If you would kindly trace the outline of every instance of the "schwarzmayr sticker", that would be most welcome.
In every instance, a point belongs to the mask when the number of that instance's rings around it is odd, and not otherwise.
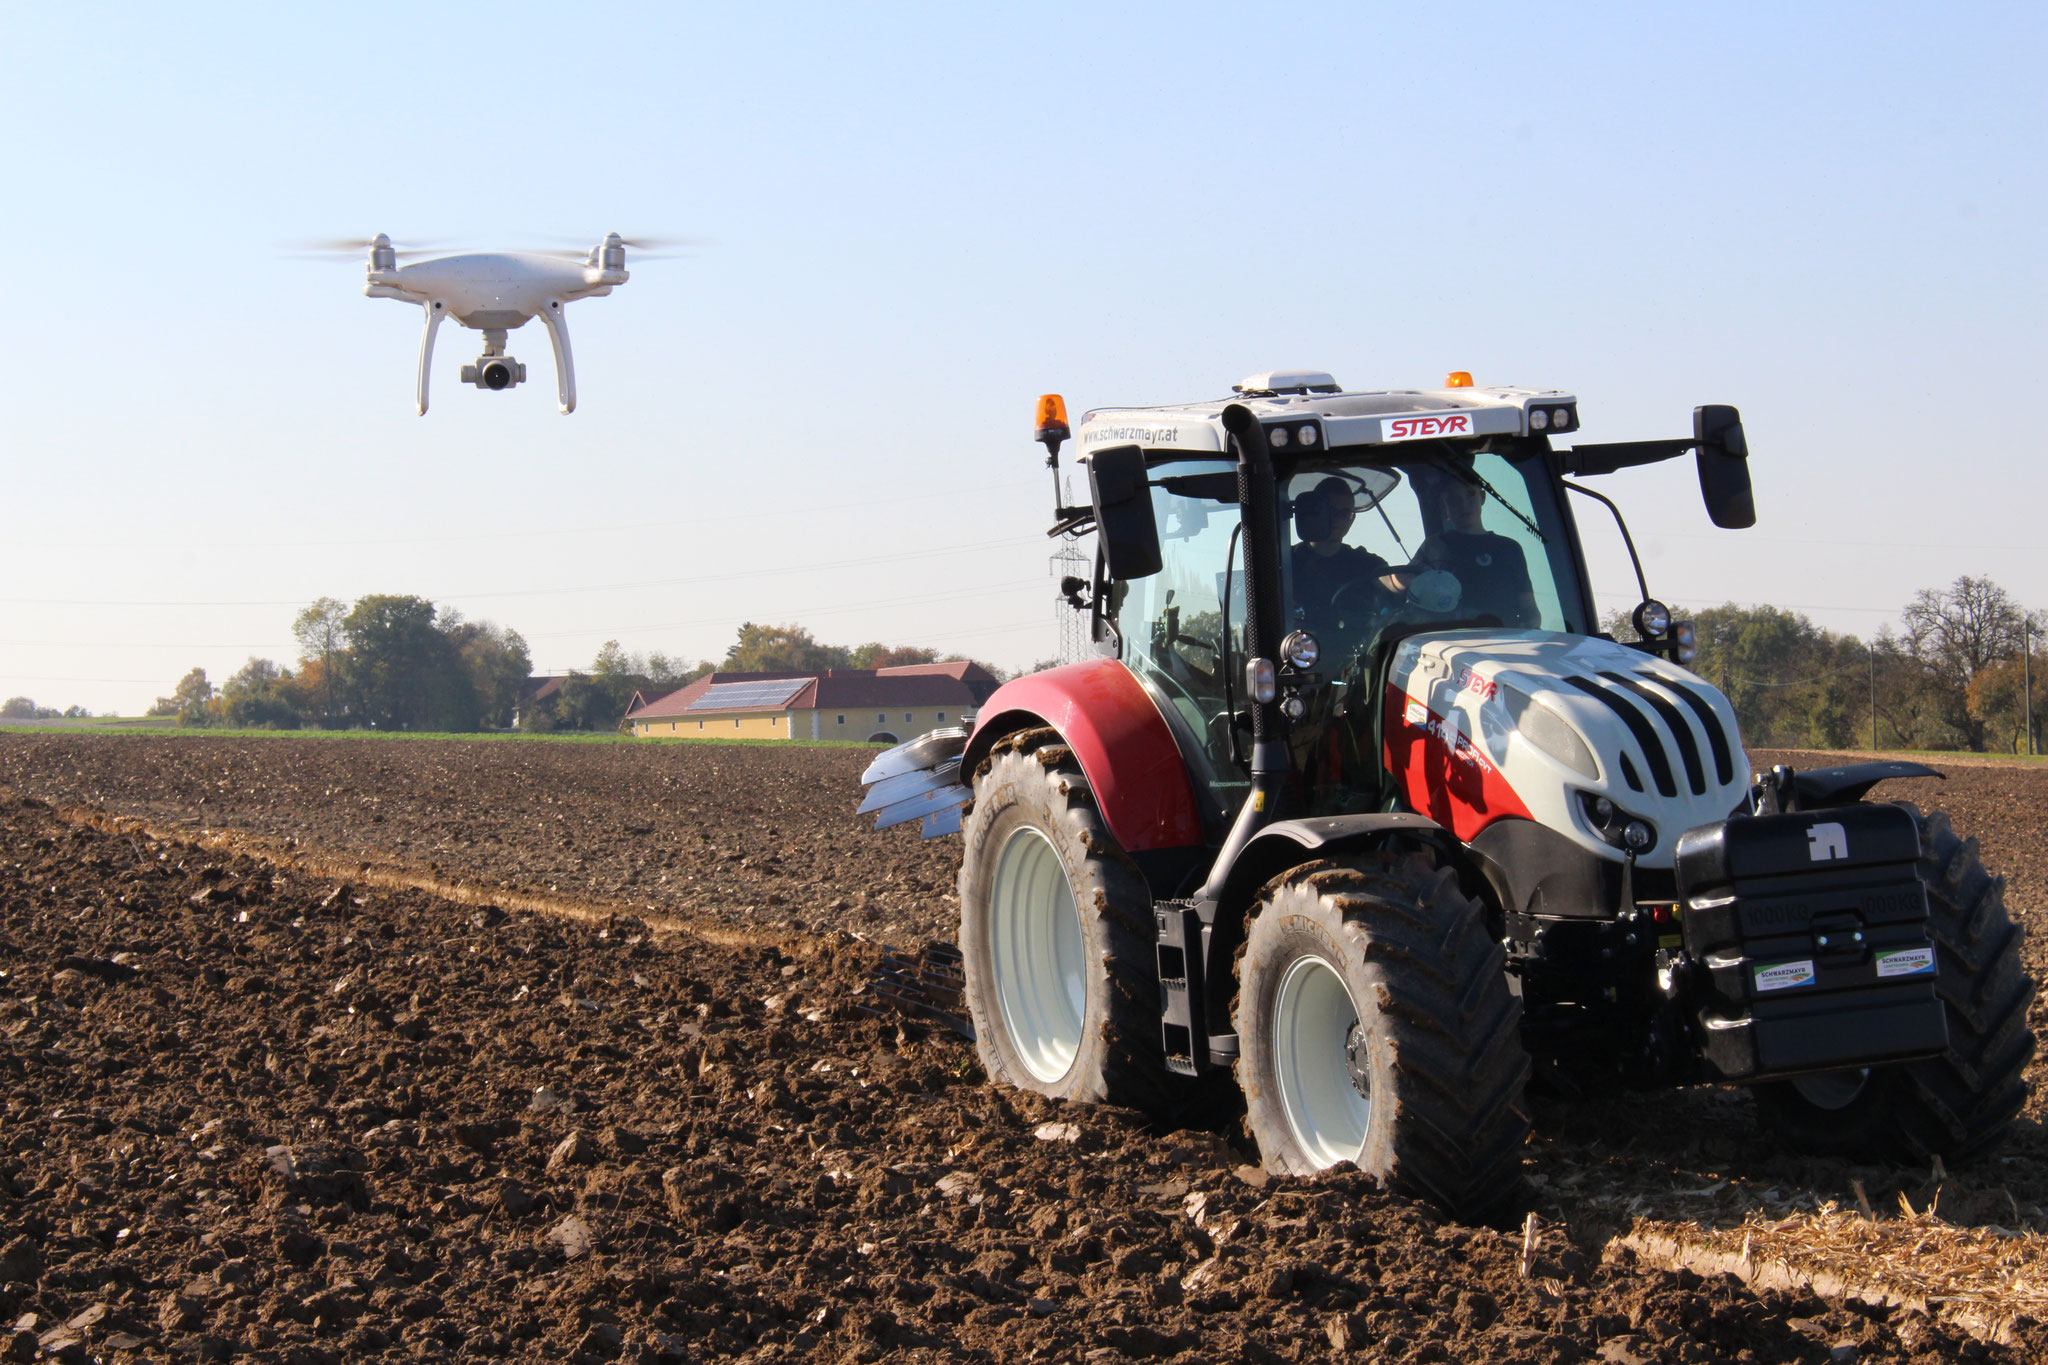
[[[1876,973],[1880,979],[1931,973],[1935,970],[1934,948],[1928,947],[1878,954],[1875,959]]]
[[[1816,979],[1814,965],[1811,959],[1756,968],[1754,973],[1755,989],[1759,992],[1765,992],[1814,984]]]

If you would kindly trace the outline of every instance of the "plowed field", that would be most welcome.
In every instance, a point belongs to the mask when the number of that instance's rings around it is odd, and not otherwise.
[[[1905,1197],[1960,1226],[2048,1230],[2048,1156],[2039,1097],[1998,1155],[1945,1175],[1788,1158],[1760,1143],[1743,1094],[1712,1089],[1547,1111],[1529,1156],[1539,1222],[1526,1273],[1524,1234],[1456,1225],[1350,1177],[1269,1185],[1229,1119],[1169,1132],[1117,1111],[1063,1109],[983,1086],[970,1045],[862,1008],[873,945],[952,935],[955,842],[871,830],[851,813],[861,752],[658,746],[0,736],[0,1254],[0,1351],[21,1359],[719,1359],[1757,1361],[2034,1359],[2048,1347],[2036,1324],[1988,1346],[1942,1315],[1653,1269],[1602,1249],[1639,1216],[1711,1223],[1865,1194],[1882,1215]],[[1947,783],[1896,793],[1946,808],[2011,880],[2007,901],[2024,922],[2042,912],[2048,775],[2014,768],[1953,767]]]

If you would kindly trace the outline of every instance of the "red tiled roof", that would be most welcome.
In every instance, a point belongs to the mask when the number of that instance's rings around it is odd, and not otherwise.
[[[975,682],[986,678],[991,692],[996,680],[977,665],[958,663],[941,665],[915,665],[879,670],[851,670],[743,672],[715,672],[654,700],[637,705],[627,713],[627,721],[679,717],[687,713],[695,717],[810,709],[956,706],[968,710],[988,694],[977,695]],[[808,684],[778,706],[691,707],[716,684],[806,679]]]
[[[876,671],[878,677],[944,676],[960,681],[968,687],[976,704],[984,700],[1000,686],[1000,680],[980,665],[966,659],[936,663],[894,666]]]

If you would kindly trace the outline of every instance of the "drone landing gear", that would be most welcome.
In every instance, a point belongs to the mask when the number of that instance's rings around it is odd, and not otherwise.
[[[564,302],[560,299],[549,299],[538,315],[548,329],[553,348],[558,376],[559,411],[565,415],[574,412],[576,402],[573,363],[566,323]]]
[[[436,332],[447,313],[443,302],[430,300],[423,303],[425,318],[416,388],[416,405],[418,414],[424,416],[428,410],[429,398],[430,363]]]

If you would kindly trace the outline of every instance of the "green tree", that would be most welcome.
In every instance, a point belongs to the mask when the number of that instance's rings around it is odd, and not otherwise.
[[[53,708],[38,707],[32,699],[27,697],[14,697],[0,703],[0,718],[19,720],[26,720],[55,718],[60,714]]]
[[[653,688],[665,691],[676,689],[712,671],[714,666],[710,661],[694,664],[681,657],[672,658],[656,650],[648,654],[640,661],[636,671],[644,675]]]
[[[2029,751],[2026,727],[2029,715],[2027,684],[2031,673],[2031,716],[2034,727],[2034,752],[2039,752],[2044,719],[2048,719],[2048,654],[2035,652],[2030,665],[2018,657],[1999,660],[1980,669],[1967,690],[1970,713],[1982,725],[1988,744],[2004,752],[2025,753]]]
[[[525,640],[516,630],[484,621],[468,621],[451,612],[441,621],[441,628],[456,648],[468,673],[477,700],[480,724],[494,728],[508,728],[518,707],[520,689],[531,672],[531,658]]]
[[[323,596],[307,606],[295,618],[291,629],[302,651],[302,660],[308,663],[317,662],[320,666],[323,723],[325,728],[335,728],[338,723],[337,688],[341,675],[340,668],[348,643],[347,627],[348,607],[337,599]]]
[[[220,690],[221,710],[229,724],[244,728],[297,729],[302,720],[294,690],[290,687],[291,675],[271,660],[251,657],[244,666],[223,683]]]
[[[808,630],[798,625],[765,625],[749,622],[739,628],[738,637],[719,666],[722,671],[751,672],[803,671],[853,667],[851,652],[842,647],[821,645]]]
[[[886,646],[876,641],[855,647],[848,652],[852,667],[875,669],[936,662],[940,661],[940,652],[933,649],[911,646]]]
[[[210,722],[210,704],[215,694],[203,668],[195,667],[179,681],[171,697],[159,697],[147,713],[151,716],[175,716],[180,726],[192,725],[202,726]]]
[[[479,700],[456,644],[436,626],[436,606],[418,596],[372,595],[359,599],[344,621],[348,645],[348,692],[363,722],[379,729],[468,731],[477,728]]]
[[[638,663],[616,640],[608,640],[598,649],[590,673],[573,675],[563,686],[556,719],[565,728],[593,731],[617,730],[631,706],[633,695],[649,685]]]

